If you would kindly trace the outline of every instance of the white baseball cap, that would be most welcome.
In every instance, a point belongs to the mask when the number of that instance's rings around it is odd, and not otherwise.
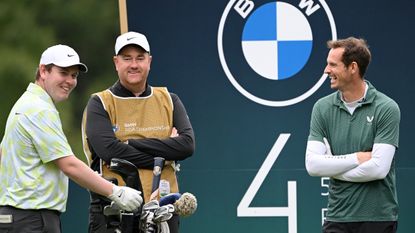
[[[150,47],[148,42],[146,36],[140,33],[134,32],[127,32],[117,37],[115,45],[115,53],[117,56],[121,49],[127,45],[134,44],[132,45],[137,45],[143,48],[146,52],[150,52]]]
[[[68,67],[72,66],[77,65],[79,66],[79,70],[85,73],[89,70],[88,69],[86,65],[80,62],[80,60],[79,56],[75,50],[70,47],[66,45],[57,44],[59,45],[55,45],[48,48],[43,52],[41,56],[40,63],[46,65],[53,64],[60,67]]]

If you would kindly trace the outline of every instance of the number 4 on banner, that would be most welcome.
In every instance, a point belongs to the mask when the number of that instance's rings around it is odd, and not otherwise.
[[[288,207],[249,207],[252,201],[262,184],[289,138],[291,134],[280,134],[277,140],[259,170],[237,208],[237,217],[288,217],[288,233],[297,233],[297,206],[296,181],[288,181],[287,185],[288,187]]]

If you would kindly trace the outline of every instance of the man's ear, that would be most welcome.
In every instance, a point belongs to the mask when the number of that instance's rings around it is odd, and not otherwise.
[[[118,61],[118,56],[116,55],[114,56],[113,57],[113,61],[115,69],[118,71],[117,67]]]
[[[40,79],[45,79],[47,70],[45,65],[44,64],[40,64],[38,68],[40,76]]]
[[[351,70],[351,71],[353,74],[358,73],[359,73],[359,67],[357,63],[358,62],[353,61],[349,66]]]

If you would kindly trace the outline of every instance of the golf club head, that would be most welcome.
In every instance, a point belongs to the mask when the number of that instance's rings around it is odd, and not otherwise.
[[[155,210],[154,212],[154,216],[153,221],[156,222],[160,222],[169,220],[173,215],[172,213],[174,212],[174,206],[171,204],[163,206],[162,206]]]
[[[153,200],[149,202],[145,204],[144,203],[143,210],[144,211],[153,211],[159,208],[159,202],[157,200]]]
[[[112,158],[110,164],[110,170],[121,176],[128,187],[130,187],[140,191],[142,191],[141,181],[140,180],[137,168],[135,165],[130,162],[126,160],[117,158]]]

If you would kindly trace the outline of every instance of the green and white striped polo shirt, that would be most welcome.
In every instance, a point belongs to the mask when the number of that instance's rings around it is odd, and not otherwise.
[[[63,132],[59,114],[50,96],[38,85],[31,83],[25,92],[14,105],[8,117],[6,125],[5,134],[2,141],[2,154],[0,170],[0,176],[2,180],[0,184],[0,205],[8,205],[23,209],[51,209],[63,212],[66,210],[66,206],[68,191],[68,178],[52,161],[65,156],[74,155]]]
[[[319,141],[323,142],[323,137],[327,138],[331,146],[332,152],[335,155],[348,154],[361,151],[371,151],[374,143],[383,143],[393,145],[398,149],[399,135],[400,111],[397,103],[385,95],[379,92],[367,81],[369,87],[365,99],[356,109],[352,115],[348,111],[340,97],[340,93],[336,92],[317,101],[313,109],[311,120],[310,129],[309,141]],[[331,178],[330,182],[328,204],[327,220],[331,221],[340,222],[373,221],[395,221],[398,217],[398,204],[396,190],[395,172],[394,159],[393,161],[390,170],[385,179],[361,183],[343,181]]]

